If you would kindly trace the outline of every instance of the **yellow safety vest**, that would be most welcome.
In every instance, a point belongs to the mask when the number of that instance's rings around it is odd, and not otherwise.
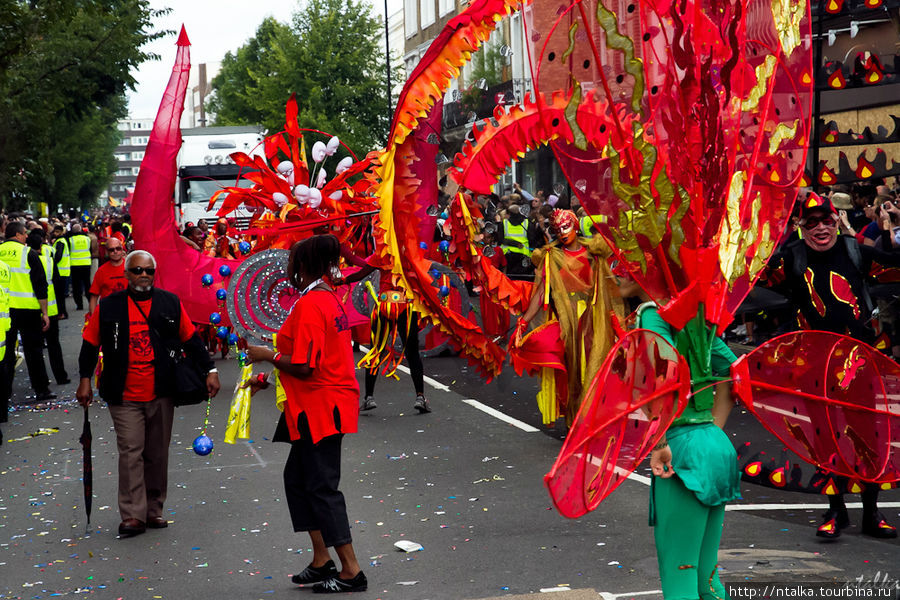
[[[504,238],[512,240],[521,243],[521,247],[517,247],[505,245],[502,246],[505,254],[511,252],[521,254],[525,256],[530,256],[531,252],[528,245],[526,221],[517,226],[513,225],[507,221],[503,221],[503,228]]]
[[[7,241],[0,245],[0,259],[10,268],[9,291],[9,308],[24,309],[40,309],[40,305],[35,295],[30,278],[30,271],[27,259],[29,248],[18,241]]]
[[[9,266],[4,262],[0,261],[0,361],[4,359],[6,348],[6,336],[11,324],[9,312],[9,303],[8,288],[11,274]]]
[[[48,294],[47,298],[48,304],[48,317],[58,316],[58,308],[55,293],[55,289],[52,282],[53,268],[53,248],[45,243],[41,249],[41,259],[44,266],[48,287]]]
[[[586,216],[579,219],[581,233],[583,237],[591,237],[596,234],[592,230],[594,223],[599,224],[607,222],[607,217],[604,215],[597,215],[595,216]]]
[[[90,246],[91,242],[89,237],[84,234],[76,234],[69,238],[70,252],[70,262],[71,266],[90,266],[91,262]]]
[[[70,262],[69,246],[64,238],[59,238],[54,243],[54,254],[56,251],[58,246],[61,246],[62,250],[62,256],[57,266],[60,277],[67,277],[71,275]]]

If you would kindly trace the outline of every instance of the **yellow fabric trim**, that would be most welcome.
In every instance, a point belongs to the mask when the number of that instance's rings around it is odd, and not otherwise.
[[[559,409],[556,397],[555,370],[549,367],[541,368],[540,379],[540,389],[537,396],[538,407],[542,416],[542,423],[545,425],[553,424],[560,416]]]
[[[252,364],[243,366],[235,388],[235,393],[230,408],[226,431],[224,437],[224,443],[234,444],[237,438],[244,439],[250,439],[250,409],[251,395],[249,387],[240,387],[253,376],[253,369]]]

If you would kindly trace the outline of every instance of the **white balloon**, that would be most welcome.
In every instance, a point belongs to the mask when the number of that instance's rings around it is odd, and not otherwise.
[[[287,196],[280,192],[274,192],[272,195],[273,200],[277,206],[282,207],[287,204],[289,200]]]
[[[320,141],[316,141],[313,145],[311,152],[314,163],[320,163],[326,157],[327,153],[327,147],[324,143]]]
[[[341,191],[336,191],[329,194],[329,198],[335,201],[337,201],[341,200],[343,196],[343,192]]]
[[[293,187],[295,182],[294,174],[293,171],[288,174],[287,179],[289,185]]]
[[[326,151],[328,156],[333,156],[338,149],[340,144],[339,138],[336,136],[332,136],[327,143],[326,147]]]
[[[286,160],[279,163],[277,167],[278,174],[287,175],[293,172],[294,167],[291,161]]]
[[[309,190],[309,204],[310,208],[318,208],[322,201],[322,196],[320,191],[314,187]]]
[[[325,185],[327,176],[327,172],[324,167],[319,170],[317,177],[316,187],[320,189]]]
[[[336,168],[336,173],[340,174],[347,170],[353,163],[352,157],[348,156],[340,160]]]

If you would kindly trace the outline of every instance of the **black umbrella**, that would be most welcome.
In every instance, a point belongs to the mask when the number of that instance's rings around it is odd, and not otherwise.
[[[83,430],[79,440],[83,448],[83,485],[84,491],[85,509],[87,516],[86,530],[90,523],[90,518],[92,503],[92,488],[93,470],[91,450],[92,438],[91,425],[90,425],[88,409],[86,406],[84,412],[84,419]]]

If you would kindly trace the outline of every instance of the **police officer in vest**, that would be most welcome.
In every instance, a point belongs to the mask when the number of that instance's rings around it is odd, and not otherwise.
[[[84,233],[80,224],[75,224],[72,228],[72,232],[69,238],[70,270],[70,275],[72,287],[72,292],[76,307],[79,311],[84,309],[83,298],[87,296],[91,281],[91,239]]]
[[[11,273],[8,265],[4,262],[0,260],[0,365],[5,357],[6,347],[6,335],[10,327],[9,306],[9,299],[8,292]],[[4,396],[0,401],[0,423],[5,423],[8,419],[8,397]],[[3,437],[2,431],[0,431],[0,445],[2,445]]]
[[[53,250],[51,246],[44,243],[46,237],[42,228],[35,228],[28,233],[26,244],[33,250],[41,255],[41,261],[43,265],[48,287],[48,315],[50,322],[49,328],[45,331],[43,336],[52,372],[58,384],[62,386],[71,382],[65,368],[62,350],[59,339],[59,316],[55,290],[52,279],[54,267],[53,258]]]
[[[53,275],[53,283],[59,315],[59,319],[67,319],[68,315],[66,305],[66,298],[69,279],[71,272],[69,246],[64,236],[65,230],[62,224],[57,224],[53,229],[51,235],[51,240],[53,251],[53,260],[54,264]]]
[[[533,266],[530,259],[532,253],[529,248],[527,235],[528,225],[521,213],[518,205],[512,203],[507,210],[509,216],[507,220],[501,222],[502,227],[501,244],[507,264],[506,272],[513,279],[531,279],[533,275]]]
[[[9,299],[11,326],[7,333],[6,345],[10,350],[4,358],[0,372],[3,376],[0,385],[0,404],[6,407],[12,391],[12,382],[15,370],[15,354],[13,350],[17,336],[21,334],[23,350],[31,384],[38,401],[54,400],[57,396],[49,391],[49,380],[43,359],[42,344],[42,333],[49,328],[47,279],[40,256],[25,245],[27,236],[24,223],[13,221],[6,226],[6,242],[0,245],[0,261],[5,262],[10,269]]]

